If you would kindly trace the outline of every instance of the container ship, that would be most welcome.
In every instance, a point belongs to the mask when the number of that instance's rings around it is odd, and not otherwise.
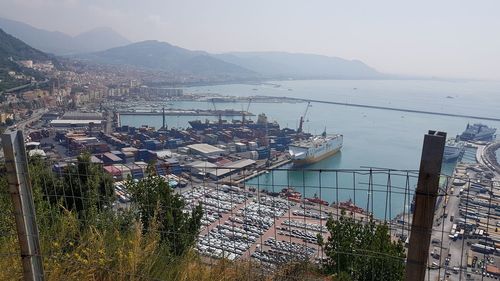
[[[462,156],[465,150],[465,146],[463,142],[459,141],[456,139],[449,139],[446,143],[444,151],[443,160],[445,162],[450,162],[454,161]]]
[[[297,166],[305,165],[315,163],[334,155],[342,148],[343,142],[343,135],[338,134],[334,135],[327,135],[325,131],[322,135],[318,136],[313,136],[307,139],[301,140],[296,141],[289,145],[289,152],[292,158],[293,164]]]
[[[234,120],[230,121],[222,119],[215,121],[205,120],[204,122],[200,120],[189,121],[190,126],[194,129],[199,131],[211,128],[214,129],[225,129],[241,127],[246,127],[255,130],[259,130],[257,129],[264,130],[264,129],[271,130],[278,130],[281,128],[277,122],[269,122],[266,115],[263,113],[258,115],[257,123],[251,120]]]
[[[496,128],[489,128],[488,126],[481,124],[475,124],[471,125],[467,124],[466,130],[460,135],[460,140],[465,141],[490,141],[493,139],[496,132]]]

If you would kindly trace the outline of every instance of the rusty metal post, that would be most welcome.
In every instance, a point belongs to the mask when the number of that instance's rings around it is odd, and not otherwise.
[[[417,187],[415,197],[415,205],[412,222],[406,268],[406,281],[424,281],[426,272],[428,256],[435,208],[438,191],[442,161],[446,139],[446,133],[442,132],[430,131],[424,138],[419,174]]]
[[[44,280],[43,268],[39,240],[39,235],[36,222],[34,200],[33,202],[32,190],[29,178],[28,169],[27,156],[24,143],[24,139],[22,131],[14,131],[2,135],[2,141],[5,158],[9,189],[13,205],[23,269],[24,280],[29,281],[33,281]]]

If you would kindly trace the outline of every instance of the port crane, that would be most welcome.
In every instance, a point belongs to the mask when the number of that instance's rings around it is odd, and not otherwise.
[[[303,115],[300,117],[299,126],[297,130],[297,134],[301,134],[303,131],[303,124],[309,109],[310,106],[311,108],[311,102],[308,102],[307,105],[306,109]]]
[[[218,113],[218,123],[220,127],[222,124],[222,117],[221,112],[217,111],[215,100],[216,99],[212,98],[211,101],[214,108],[214,111]]]
[[[246,115],[249,111],[250,106],[252,101],[251,97],[248,102],[248,104],[246,110],[247,111],[242,112],[242,128],[245,124],[246,118]]]

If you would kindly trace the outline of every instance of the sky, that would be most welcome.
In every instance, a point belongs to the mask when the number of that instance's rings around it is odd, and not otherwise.
[[[384,73],[455,78],[500,80],[500,1],[496,0],[421,0],[417,1],[395,0],[350,0],[346,1],[326,0],[149,0],[0,0],[0,16],[24,22],[43,29],[60,31],[73,35],[98,27],[106,26],[112,28],[130,40],[137,41],[152,39],[164,41],[193,50],[203,50],[214,53],[234,51],[281,51],[319,54],[360,60]]]

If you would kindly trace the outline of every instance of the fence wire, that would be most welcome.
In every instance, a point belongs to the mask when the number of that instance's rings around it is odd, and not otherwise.
[[[325,170],[280,168],[255,170],[236,167],[217,168],[195,167],[173,173],[168,167],[133,163],[108,166],[81,158],[63,163],[34,158],[29,162],[29,177],[33,191],[44,272],[46,280],[217,280],[225,278],[231,280],[323,280],[324,276],[347,274],[354,280],[396,280],[404,277],[390,272],[404,272],[407,249],[411,228],[418,171],[381,169]],[[478,164],[458,164],[452,176],[442,175],[436,206],[426,280],[496,280],[499,276],[497,256],[500,252],[499,217],[500,183],[492,179],[492,172]],[[0,179],[0,276],[2,280],[17,280],[23,278],[18,238],[15,225],[15,216],[30,216],[34,214],[16,213],[13,208],[5,176]]]

